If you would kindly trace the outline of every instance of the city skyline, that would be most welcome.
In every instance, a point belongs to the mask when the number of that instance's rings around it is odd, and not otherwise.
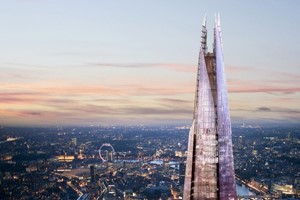
[[[0,23],[2,27],[0,41],[0,89],[1,93],[0,108],[0,125],[72,125],[127,124],[190,124],[192,115],[197,65],[202,18],[205,13],[220,12],[222,19],[222,33],[224,37],[225,70],[228,84],[229,106],[233,123],[298,123],[300,118],[299,102],[300,92],[299,82],[300,78],[300,47],[296,45],[300,42],[297,36],[300,31],[299,23],[300,15],[297,11],[299,3],[295,1],[276,2],[268,1],[264,4],[258,1],[244,2],[218,2],[192,1],[188,4],[179,1],[147,2],[90,1],[89,4],[78,1],[41,1],[5,1],[0,8]],[[208,21],[211,26],[214,17],[208,17]],[[208,47],[213,42],[209,38]]]

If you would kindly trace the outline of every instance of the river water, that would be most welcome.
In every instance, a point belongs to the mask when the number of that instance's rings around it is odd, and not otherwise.
[[[245,185],[236,184],[237,194],[240,196],[248,196],[255,195],[255,193],[251,192],[248,187],[244,186]]]

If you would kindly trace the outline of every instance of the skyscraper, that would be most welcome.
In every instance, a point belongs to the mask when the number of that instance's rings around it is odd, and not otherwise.
[[[206,17],[204,18],[202,26],[201,45],[199,56],[197,79],[197,85],[195,95],[194,111],[193,122],[189,133],[188,152],[185,175],[184,196],[185,200],[217,199],[226,200],[237,199],[233,158],[230,115],[228,105],[226,80],[225,75],[222,49],[220,19],[218,15],[215,19],[214,37],[213,52],[207,52],[207,40]]]
[[[94,182],[95,180],[95,169],[94,165],[90,165],[90,172],[91,182]]]
[[[181,187],[184,183],[185,171],[185,166],[183,162],[180,162],[179,165],[179,184]]]

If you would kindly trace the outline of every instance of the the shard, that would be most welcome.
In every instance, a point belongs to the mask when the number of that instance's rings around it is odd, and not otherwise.
[[[188,150],[186,165],[184,193],[184,200],[220,199],[225,200],[237,199],[234,167],[232,146],[231,125],[227,94],[227,90],[222,49],[220,19],[218,15],[215,20],[213,52],[207,52],[207,40],[206,17],[204,18],[202,26],[201,45],[199,57],[195,98],[193,122],[189,133]]]

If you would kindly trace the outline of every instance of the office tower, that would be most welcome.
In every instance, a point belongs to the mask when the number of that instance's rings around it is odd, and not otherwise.
[[[109,161],[109,151],[106,150],[105,153],[105,161]]]
[[[94,182],[95,180],[95,169],[94,165],[90,165],[90,172],[91,182]]]
[[[107,161],[114,162],[114,152],[109,152],[109,160]]]
[[[75,137],[71,139],[71,144],[74,144],[72,145],[77,146],[77,138]]]
[[[185,170],[185,164],[182,162],[180,162],[179,165],[179,185],[184,185]]]
[[[215,20],[214,37],[213,52],[207,52],[207,40],[206,17],[204,18],[202,26],[201,46],[200,50],[197,77],[197,83],[195,95],[194,113],[193,120],[189,135],[188,153],[186,166],[184,192],[184,200],[192,199],[196,200],[207,199],[218,199],[225,200],[237,199],[236,190],[232,147],[231,128],[231,124],[227,96],[227,90],[224,67],[221,38],[221,34],[220,19],[218,15]]]

